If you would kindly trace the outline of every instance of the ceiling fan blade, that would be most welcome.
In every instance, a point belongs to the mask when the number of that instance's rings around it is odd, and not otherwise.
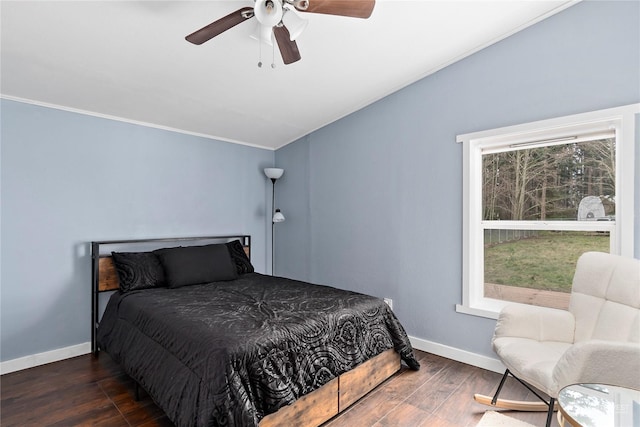
[[[301,59],[301,56],[295,41],[290,40],[290,34],[287,28],[283,25],[273,27],[275,37],[281,54],[285,65],[290,64],[297,61]]]
[[[375,0],[307,0],[305,1],[294,1],[294,5],[298,11],[304,12],[326,14],[360,18],[369,18],[371,15],[375,4]],[[305,10],[304,5],[308,5]]]
[[[205,42],[252,17],[253,17],[253,7],[244,7],[227,15],[200,29],[185,37],[186,40],[194,44],[199,45]]]

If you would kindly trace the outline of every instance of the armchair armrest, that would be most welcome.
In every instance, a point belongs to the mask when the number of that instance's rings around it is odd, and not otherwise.
[[[568,343],[573,343],[575,330],[575,319],[572,313],[568,311],[544,307],[519,304],[511,304],[504,307],[499,315],[494,333],[493,339],[504,337],[509,337],[526,338],[539,341],[556,341]]]
[[[640,344],[638,343],[597,340],[590,340],[577,343],[570,347],[559,360],[553,372],[553,380],[559,390],[567,385],[579,383],[598,383],[608,385],[615,385],[640,390]]]

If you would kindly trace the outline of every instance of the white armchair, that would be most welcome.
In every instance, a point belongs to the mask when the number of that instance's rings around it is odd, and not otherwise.
[[[517,305],[508,305],[500,312],[492,342],[493,348],[507,369],[493,398],[481,395],[473,396],[478,402],[515,410],[543,410],[548,412],[547,423],[549,427],[558,393],[564,386],[579,383],[597,383],[622,386],[640,390],[640,260],[597,252],[587,252],[579,258],[574,276],[568,311],[535,306]],[[517,379],[545,403],[517,402],[498,399],[502,386],[509,374]],[[546,393],[549,397],[548,401],[532,388]]]

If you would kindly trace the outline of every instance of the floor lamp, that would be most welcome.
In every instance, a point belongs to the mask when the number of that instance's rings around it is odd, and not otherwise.
[[[271,274],[274,275],[274,260],[275,256],[274,247],[274,239],[275,223],[279,222],[283,222],[285,218],[280,209],[275,209],[275,184],[278,179],[284,174],[284,170],[279,168],[265,168],[264,171],[265,175],[271,180],[272,184],[272,203],[271,207],[272,211],[272,229],[271,242],[272,250],[271,257],[272,265]]]

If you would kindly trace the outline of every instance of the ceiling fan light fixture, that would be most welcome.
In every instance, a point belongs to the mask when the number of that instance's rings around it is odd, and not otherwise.
[[[255,31],[249,37],[260,42],[263,42],[270,46],[273,46],[273,31],[271,27],[265,26],[259,23],[258,22]]]
[[[273,11],[274,5],[273,0],[268,0],[265,2],[265,6],[267,13],[271,13]]]
[[[289,31],[290,35],[290,40],[293,41],[297,39],[303,32],[306,28],[308,24],[308,20],[301,18],[294,10],[286,9],[283,15],[282,22],[286,27]]]
[[[258,0],[254,6],[254,14],[259,23],[264,26],[273,27],[279,23],[282,19],[282,14],[283,12],[281,0]]]
[[[260,37],[261,41],[271,46],[273,45],[273,32],[272,27],[261,25],[260,28]]]

